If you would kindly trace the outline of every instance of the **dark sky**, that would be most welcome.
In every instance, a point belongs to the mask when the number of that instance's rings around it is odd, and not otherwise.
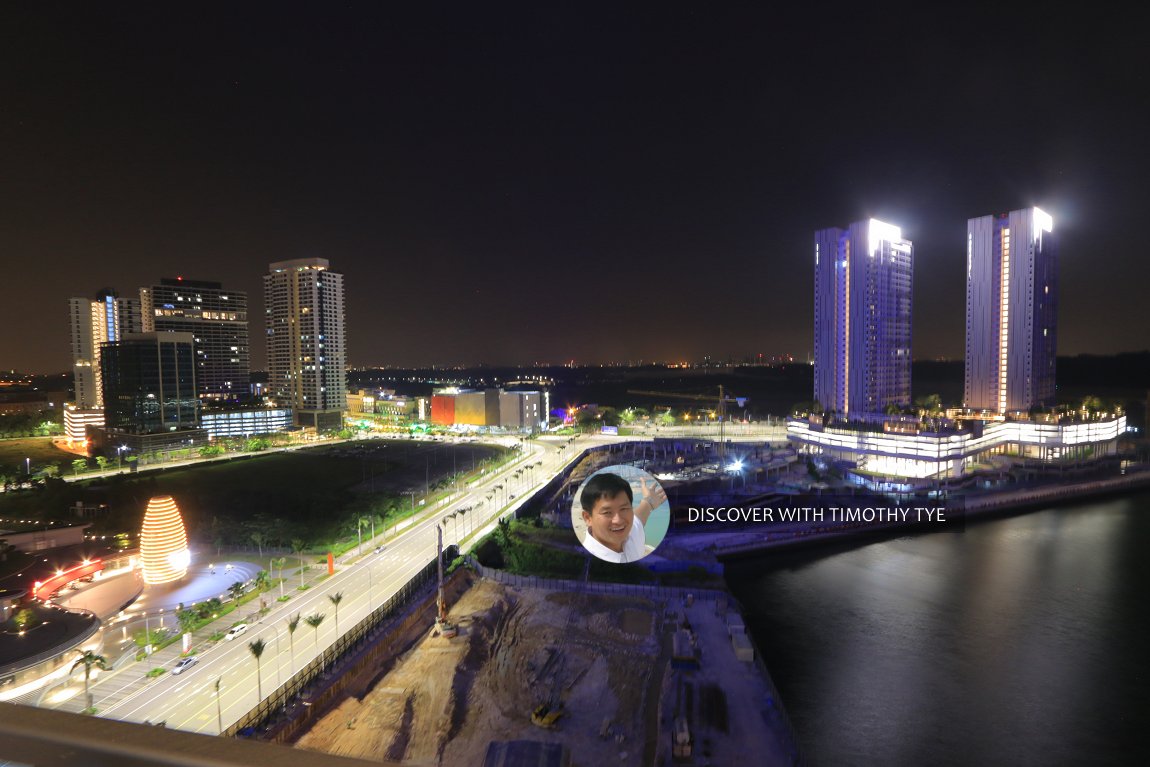
[[[218,280],[253,297],[253,367],[263,367],[261,275],[272,260],[321,256],[346,275],[349,362],[354,365],[599,361],[790,353],[805,359],[811,345],[813,230],[874,216],[900,225],[916,246],[914,356],[961,358],[964,332],[964,247],[966,218],[1038,204],[1054,216],[1061,252],[1060,354],[1146,349],[1150,260],[1145,247],[1148,165],[1146,15],[977,10],[949,3],[950,14],[855,4],[853,13],[785,10],[780,4],[659,3],[624,9],[611,4],[389,3],[158,3],[134,6],[80,2],[5,4],[0,15],[0,242],[7,284],[0,310],[0,366],[40,372],[69,367],[66,299],[110,285],[127,294],[166,275]]]

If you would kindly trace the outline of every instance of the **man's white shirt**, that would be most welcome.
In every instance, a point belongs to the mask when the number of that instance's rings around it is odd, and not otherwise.
[[[583,543],[586,549],[595,556],[605,561],[623,563],[637,561],[646,555],[645,534],[642,523],[636,515],[633,519],[631,531],[623,547],[622,552],[616,552],[602,544],[593,537],[589,527]]]

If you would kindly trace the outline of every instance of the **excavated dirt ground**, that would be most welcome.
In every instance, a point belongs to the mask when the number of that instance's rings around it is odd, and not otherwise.
[[[566,743],[576,767],[640,763],[655,737],[654,710],[664,663],[660,609],[653,603],[639,598],[547,592],[480,581],[461,598],[450,614],[461,630],[456,638],[429,635],[414,647],[361,700],[349,699],[319,721],[296,744],[301,748],[403,765],[481,765],[489,741],[527,739]],[[565,712],[554,730],[533,726],[530,713],[538,704],[561,702]]]

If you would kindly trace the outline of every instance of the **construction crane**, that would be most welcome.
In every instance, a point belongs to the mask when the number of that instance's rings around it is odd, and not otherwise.
[[[719,457],[721,466],[725,459],[725,448],[724,429],[726,418],[726,402],[735,403],[741,408],[749,399],[744,397],[731,397],[726,395],[724,385],[718,385],[719,393],[717,397],[712,395],[684,394],[645,390],[628,390],[627,394],[684,399],[711,402],[718,402],[718,418],[720,425]]]

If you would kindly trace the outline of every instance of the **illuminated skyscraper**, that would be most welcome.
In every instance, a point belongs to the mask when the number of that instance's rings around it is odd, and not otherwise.
[[[247,294],[242,291],[225,290],[220,282],[164,278],[158,285],[140,289],[143,332],[176,332],[191,333],[195,340],[196,378],[197,390],[201,399],[224,401],[247,399],[250,393],[250,362]]]
[[[1037,207],[968,219],[967,258],[967,297],[964,405],[970,409],[1000,414],[1054,403],[1055,392],[1057,263],[1052,217]]]
[[[100,344],[119,340],[124,334],[141,332],[140,306],[136,299],[119,298],[114,290],[106,289],[100,291],[95,300],[88,298],[69,298],[71,351],[73,360],[76,408],[87,410],[101,407],[103,403],[101,387],[100,358]]]
[[[195,381],[194,339],[190,333],[160,333],[130,334],[102,346],[101,357],[106,429],[120,434],[136,435],[180,432],[199,429],[199,403]]]
[[[852,420],[869,420],[882,416],[888,405],[909,406],[911,391],[911,312],[913,265],[913,243],[902,238],[899,227],[872,219],[851,224],[847,229],[831,228],[815,232],[814,398],[821,408]]]
[[[285,261],[270,264],[264,283],[267,329],[268,391],[279,405],[292,405],[297,424],[324,430],[340,428],[346,404],[346,360],[343,274],[330,271],[328,260],[315,258]]]

